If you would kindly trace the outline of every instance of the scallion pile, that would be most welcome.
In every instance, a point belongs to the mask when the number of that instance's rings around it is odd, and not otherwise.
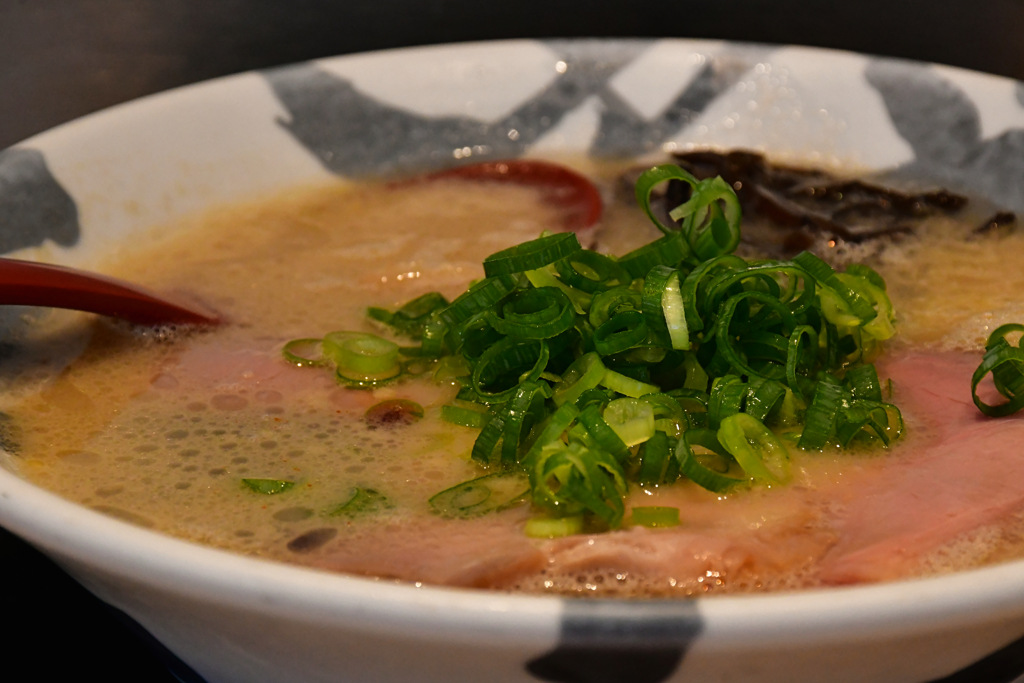
[[[856,443],[888,445],[903,432],[899,409],[886,401],[871,359],[894,332],[892,308],[881,276],[866,266],[851,266],[841,274],[809,252],[788,261],[748,261],[733,254],[740,241],[740,205],[731,187],[720,178],[699,180],[675,165],[661,165],[644,172],[636,186],[637,201],[665,236],[618,258],[582,248],[574,233],[552,233],[489,256],[484,262],[485,277],[450,303],[437,292],[417,298],[396,311],[369,308],[369,317],[419,344],[404,348],[366,333],[334,332],[319,340],[295,340],[284,351],[293,363],[334,364],[339,380],[353,386],[373,386],[399,378],[410,362],[433,368],[435,379],[459,382],[458,397],[441,412],[447,421],[480,430],[471,454],[482,476],[439,493],[430,501],[437,513],[464,518],[529,500],[537,512],[526,532],[543,537],[620,527],[625,519],[624,497],[631,483],[653,488],[686,479],[717,493],[752,484],[782,485],[791,479],[790,451],[848,447]],[[690,185],[690,199],[669,213],[679,227],[661,224],[650,207],[653,188],[670,179]],[[664,527],[678,522],[678,510],[645,507],[632,515],[634,522]]]

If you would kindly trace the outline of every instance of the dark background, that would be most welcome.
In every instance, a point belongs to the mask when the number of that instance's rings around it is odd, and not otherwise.
[[[220,75],[331,55],[422,44],[525,37],[692,37],[820,46],[945,63],[1024,79],[1024,0],[719,0],[576,0],[43,0],[0,0],[0,149],[67,120],[136,97]],[[151,651],[114,616],[37,552],[0,528],[0,615],[16,632],[3,635],[6,661],[30,663],[34,680],[63,681],[96,676],[107,683],[174,680]]]

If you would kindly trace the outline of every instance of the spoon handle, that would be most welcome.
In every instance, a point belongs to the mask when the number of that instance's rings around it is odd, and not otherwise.
[[[44,306],[90,312],[121,319],[140,325],[179,324],[208,325],[220,323],[216,315],[200,310],[195,304],[172,301],[136,285],[105,276],[60,266],[4,258],[0,258],[0,305]]]

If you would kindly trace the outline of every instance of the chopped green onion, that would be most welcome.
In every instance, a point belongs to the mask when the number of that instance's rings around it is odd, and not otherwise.
[[[355,488],[350,490],[347,500],[324,514],[329,517],[344,516],[350,518],[375,513],[395,508],[395,506],[388,498],[373,488]]]
[[[241,481],[245,487],[254,492],[266,495],[274,495],[286,492],[294,487],[294,482],[286,480],[250,478],[243,478]]]
[[[297,339],[288,342],[282,349],[282,354],[287,361],[301,367],[314,367],[327,365],[331,362],[324,356],[322,343],[322,339]]]
[[[485,424],[474,443],[470,457],[484,467],[491,465],[495,451],[504,433],[505,419],[502,414],[492,415],[490,420]]]
[[[483,262],[485,273],[489,278],[535,270],[554,263],[582,249],[575,233],[565,232],[542,237],[498,252],[487,257]]]
[[[438,319],[446,325],[452,327],[467,320],[474,315],[484,311],[500,301],[516,288],[516,280],[507,275],[489,277],[475,284],[452,302],[449,306],[438,313]]]
[[[675,454],[680,473],[698,485],[713,492],[721,493],[747,481],[746,477],[726,476],[730,469],[729,463],[733,462],[733,458],[719,441],[717,432],[709,429],[690,429],[683,433],[678,442]],[[699,446],[712,452],[712,456],[722,462],[720,467],[709,467],[709,456],[699,456],[692,451],[692,446]]]
[[[849,369],[846,374],[845,381],[849,385],[853,399],[858,399],[877,402],[882,402],[881,385],[874,365],[866,364]]]
[[[691,347],[685,315],[685,308],[680,289],[679,272],[674,272],[669,278],[663,291],[662,302],[662,308],[673,349],[682,350],[689,350]]]
[[[743,412],[724,418],[718,431],[718,440],[743,469],[748,476],[755,480],[767,483],[787,483],[792,477],[790,470],[789,454],[784,445],[759,421]]]
[[[644,315],[638,311],[632,310],[626,310],[613,316],[594,331],[593,339],[596,351],[602,355],[610,355],[622,352],[640,343],[647,337],[648,329],[646,320]]]
[[[592,438],[596,445],[614,456],[621,464],[630,458],[631,454],[627,446],[620,437],[617,431],[609,425],[604,418],[601,406],[592,403],[579,413],[578,419]]]
[[[822,300],[822,311],[827,320],[837,325],[858,326],[868,323],[878,315],[871,303],[838,278],[834,270],[819,258],[807,252],[803,252],[792,260],[806,270],[817,282],[821,288],[819,295]]]
[[[478,360],[472,374],[471,386],[481,401],[489,403],[501,403],[511,398],[517,390],[520,382],[538,380],[549,359],[549,348],[543,340],[519,340],[507,337],[484,352]]]
[[[691,251],[680,233],[673,232],[627,254],[619,259],[619,263],[634,279],[644,277],[653,267],[661,265],[674,267],[690,255]]]
[[[806,451],[865,442],[888,447],[905,429],[897,406],[885,402],[875,368],[866,362],[894,332],[895,316],[881,276],[868,267],[854,265],[839,274],[818,257],[804,253],[792,261],[748,261],[733,254],[739,242],[740,201],[722,178],[698,179],[677,166],[663,165],[643,173],[636,187],[639,204],[665,235],[618,259],[582,248],[574,234],[549,234],[487,257],[484,277],[450,304],[437,292],[420,296],[396,310],[370,308],[367,316],[420,343],[406,348],[362,332],[333,332],[323,338],[291,341],[282,352],[288,361],[303,366],[333,361],[340,382],[365,388],[432,370],[435,380],[461,387],[452,403],[441,408],[442,420],[480,430],[470,455],[481,467],[501,467],[502,473],[479,477],[436,494],[430,504],[444,516],[470,516],[528,499],[540,515],[527,523],[527,534],[548,537],[621,526],[628,483],[669,486],[681,475],[714,492],[727,492],[750,480],[779,484],[791,480],[789,453],[769,427],[790,429],[785,437]],[[973,397],[987,414],[1003,414],[1024,406],[1024,351],[1005,340],[1008,333],[1024,331],[1021,325],[1001,328],[991,338],[973,384]],[[672,179],[689,185],[689,199],[668,213],[680,226],[660,224],[650,203],[654,187]],[[423,415],[400,400],[377,404],[366,415],[372,425]],[[978,399],[977,386],[988,373],[1008,404],[988,407]],[[656,524],[663,513],[676,523],[678,512],[647,512],[641,507],[633,510],[634,523]]]
[[[636,481],[643,486],[657,486],[664,483],[671,483],[677,475],[678,469],[670,471],[670,465],[675,464],[670,455],[670,437],[663,431],[655,431],[650,438],[643,443],[639,452],[640,465]]]
[[[672,527],[680,525],[680,513],[679,509],[674,507],[654,506],[638,506],[631,509],[631,520],[633,524],[654,528]]]
[[[490,421],[493,416],[491,413],[453,405],[444,405],[441,411],[442,418],[446,421],[461,426],[481,429]]]
[[[646,275],[642,292],[642,310],[650,329],[666,333],[667,327],[663,306],[664,292],[671,278],[678,273],[669,266],[655,266]]]
[[[682,230],[692,250],[701,261],[732,253],[740,243],[740,232],[741,206],[732,188],[720,176],[700,181],[694,186],[690,199],[682,205],[670,211],[669,215],[674,220],[683,220]]]
[[[601,385],[632,398],[638,398],[647,394],[660,392],[660,388],[654,385],[633,379],[623,374],[608,369],[600,381]]]
[[[524,466],[528,471],[538,459],[543,448],[556,442],[560,443],[561,435],[569,428],[579,415],[579,411],[573,403],[567,402],[562,405],[539,426],[539,432],[530,450],[523,460]]]
[[[547,386],[535,381],[529,381],[520,384],[515,394],[508,404],[503,418],[504,424],[504,430],[502,436],[502,450],[501,463],[506,466],[512,466],[517,463],[520,442],[524,431],[524,426],[532,413],[531,409],[537,399],[543,400],[550,392],[545,390]]]
[[[586,391],[597,387],[605,376],[607,371],[597,352],[590,352],[577,359],[568,367],[562,375],[561,381],[555,389],[552,398],[555,404],[560,406],[566,403],[574,403]]]
[[[531,467],[530,477],[535,504],[564,516],[578,514],[586,510],[611,528],[616,528],[621,525],[624,509],[622,495],[625,491],[625,478],[620,466],[613,457],[599,450],[592,450],[578,443],[563,444],[556,441],[549,444],[540,450]]]
[[[725,375],[714,380],[707,405],[708,419],[708,426],[715,429],[719,427],[721,421],[728,417],[741,412],[744,400],[747,394],[748,387],[737,375]]]
[[[633,398],[622,398],[610,402],[603,412],[603,419],[627,447],[632,447],[647,440],[655,434],[655,426],[654,409],[650,403]]]
[[[654,412],[656,430],[664,432],[670,436],[676,437],[690,425],[686,413],[680,403],[673,396],[663,393],[653,393],[642,396],[640,400],[650,404]]]
[[[418,339],[422,337],[424,329],[432,314],[447,307],[449,303],[445,297],[437,292],[430,292],[408,302],[393,313],[384,308],[372,307],[367,309],[368,317],[383,323],[394,329],[396,333]]]
[[[553,287],[562,291],[570,300],[578,315],[584,315],[591,305],[592,295],[567,285],[555,276],[550,266],[525,272],[528,281],[536,288],[547,287]]]
[[[571,302],[563,292],[553,287],[543,287],[527,290],[517,290],[502,307],[503,317],[491,310],[487,311],[487,321],[499,334],[522,339],[547,339],[558,335],[572,328],[576,320],[576,314]]]
[[[749,383],[745,401],[744,412],[754,418],[762,422],[780,406],[786,395],[786,388],[778,382],[770,379],[752,378]]]
[[[501,511],[513,507],[526,501],[530,492],[526,477],[518,473],[499,472],[463,482],[442,491],[430,498],[429,503],[434,513],[447,518],[466,518],[478,516],[494,511]]]
[[[973,373],[971,386],[973,402],[983,414],[992,417],[1000,417],[1012,414],[1024,407],[1024,391],[1017,393],[1021,385],[1020,377],[1024,377],[1024,349],[1010,345],[1004,338],[1007,333],[1024,330],[1024,326],[1012,324],[999,327],[989,336],[985,354],[977,370]],[[997,390],[1008,400],[1004,403],[992,405],[984,402],[977,394],[977,387],[989,372],[993,374]]]
[[[606,322],[617,313],[629,310],[637,311],[641,310],[641,294],[627,287],[617,287],[595,295],[592,301],[589,311],[589,322],[596,329]]]
[[[574,515],[566,517],[558,518],[536,517],[529,519],[526,524],[524,531],[529,538],[557,538],[580,534],[584,529],[584,515]]]
[[[567,257],[556,262],[555,267],[561,279],[568,285],[588,293],[594,293],[620,286],[629,285],[633,279],[628,271],[616,261],[606,256],[590,250],[579,250]]]
[[[786,377],[788,385],[793,394],[802,402],[806,402],[804,395],[797,376],[798,369],[810,366],[807,360],[809,356],[813,360],[817,356],[818,346],[818,335],[814,329],[806,324],[795,327],[791,335],[787,351],[786,368]],[[808,339],[808,350],[802,350],[801,341],[805,335]]]
[[[802,449],[809,450],[821,449],[834,436],[839,409],[843,391],[841,386],[835,380],[829,381],[823,380],[818,383],[812,402],[805,415],[805,427],[797,445]]]
[[[677,231],[662,224],[651,207],[651,196],[655,187],[663,182],[671,180],[680,180],[688,184],[695,194],[700,181],[687,171],[674,164],[664,164],[652,168],[644,172],[638,179],[635,186],[635,194],[637,202],[657,228],[667,235]]]
[[[323,338],[324,355],[335,363],[340,377],[359,382],[374,382],[395,377],[401,373],[401,365],[398,358],[399,352],[399,345],[372,334],[342,331],[330,333]]]

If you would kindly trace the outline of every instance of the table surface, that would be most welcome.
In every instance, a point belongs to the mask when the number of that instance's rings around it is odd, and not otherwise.
[[[220,2],[148,0],[0,0],[0,149],[67,120],[136,97],[220,75],[337,54],[435,43],[527,37],[688,37],[812,45],[951,64],[1024,79],[1024,42],[1018,38],[1024,23],[1024,3],[1014,0],[860,0],[832,4],[814,0],[747,0],[700,3],[675,0],[566,2],[562,0],[435,0],[426,3],[407,0],[224,0]],[[107,683],[175,680],[146,645],[105,607],[34,549],[0,528],[0,576],[6,589],[0,597],[2,613],[15,632],[4,634],[4,651],[32,664],[38,680],[71,680],[93,671]]]

